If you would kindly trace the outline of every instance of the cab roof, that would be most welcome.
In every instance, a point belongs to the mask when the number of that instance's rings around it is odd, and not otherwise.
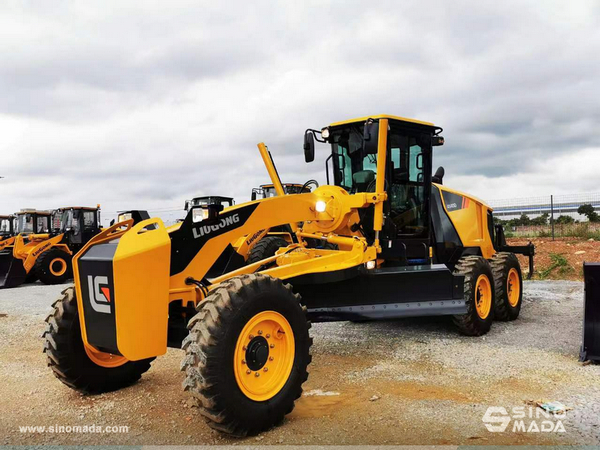
[[[31,208],[24,208],[19,211],[20,212],[15,213],[15,215],[24,214],[28,214],[47,215],[51,215],[52,213],[51,211],[45,210],[38,210]]]
[[[301,187],[304,185],[300,183],[282,183],[282,186],[290,186]],[[258,186],[261,188],[273,188],[274,186],[272,183],[270,184],[265,184]]]
[[[413,123],[432,127],[436,126],[432,123],[409,118],[385,114],[380,115],[366,116],[348,120],[333,123],[328,126],[333,127],[355,123],[364,122],[370,119],[387,119],[404,122]]]
[[[95,211],[101,208],[97,207],[92,207],[72,206],[66,206],[64,207],[57,208],[57,210],[66,210],[70,209],[77,210],[82,210]]]
[[[204,196],[195,197],[191,200],[194,201],[204,199],[217,199],[230,200],[234,200],[234,198],[230,197],[221,196],[215,195],[208,195]]]
[[[9,215],[0,215],[0,219],[9,219],[14,217],[15,216],[11,214]]]

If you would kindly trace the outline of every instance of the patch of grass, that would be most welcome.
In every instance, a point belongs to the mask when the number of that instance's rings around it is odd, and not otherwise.
[[[564,275],[574,270],[569,264],[567,260],[563,254],[551,253],[550,256],[552,262],[548,268],[539,271],[539,278],[542,280],[546,279],[555,269],[559,269],[558,270],[559,275]]]
[[[596,240],[600,240],[600,231],[591,229],[588,223],[581,223],[573,227],[570,234],[574,237],[576,237],[587,240],[591,238]]]

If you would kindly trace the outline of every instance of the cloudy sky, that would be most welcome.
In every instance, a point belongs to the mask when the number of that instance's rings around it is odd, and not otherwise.
[[[555,194],[599,191],[600,126],[600,2],[503,1],[287,2],[205,2],[197,1],[130,1],[74,2],[62,1],[6,1],[0,11],[0,174],[0,213],[9,213],[24,207],[49,208],[70,204],[101,205],[107,219],[118,209],[145,208],[159,215],[182,207],[185,199],[204,194],[232,195],[240,202],[249,199],[251,188],[268,180],[255,145],[262,140],[270,147],[283,180],[301,182],[313,177],[324,183],[325,146],[319,147],[316,162],[305,165],[302,154],[302,131],[352,117],[385,113],[430,120],[445,129],[446,146],[436,149],[434,164],[446,166],[446,183],[487,200]]]

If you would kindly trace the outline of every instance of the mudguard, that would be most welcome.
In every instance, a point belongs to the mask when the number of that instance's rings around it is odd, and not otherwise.
[[[580,353],[580,360],[583,361],[589,360],[600,364],[600,263],[584,263],[583,268],[585,289],[584,300],[584,312],[583,341]]]
[[[0,241],[0,250],[2,250],[9,246],[12,246],[14,243],[15,239],[14,235],[13,237],[9,237],[5,239]]]
[[[154,218],[139,223],[123,233],[115,234],[118,240],[110,239],[110,233],[123,224],[116,224],[90,241],[74,258],[78,304],[84,342],[102,351],[125,356],[128,360],[139,360],[164,354],[167,347],[168,312],[171,242],[162,220]]]

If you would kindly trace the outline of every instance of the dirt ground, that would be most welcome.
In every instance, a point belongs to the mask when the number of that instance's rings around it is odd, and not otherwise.
[[[582,268],[584,262],[600,262],[600,241],[592,240],[585,240],[574,238],[556,238],[553,242],[551,238],[534,238],[528,239],[518,238],[511,238],[506,240],[509,245],[525,245],[530,241],[536,246],[535,253],[534,279],[561,279],[583,281],[583,275]],[[521,256],[519,258],[524,274],[528,273],[528,258]],[[556,263],[556,258],[552,255],[562,255],[566,260],[566,264],[562,265]]]
[[[44,328],[43,321],[51,303],[65,286],[28,285],[0,292],[0,444],[229,444],[233,445],[282,444],[449,444],[600,444],[600,367],[578,363],[582,315],[582,282],[535,281],[526,283],[524,305],[520,319],[511,323],[495,323],[488,335],[477,339],[460,336],[446,318],[429,318],[382,322],[314,324],[312,331],[314,357],[304,395],[281,426],[255,437],[236,439],[224,436],[208,428],[181,388],[183,375],[179,370],[182,351],[172,349],[154,362],[150,371],[135,385],[117,392],[95,396],[83,396],[62,385],[47,369],[40,336]],[[488,407],[527,407],[525,401],[542,399],[557,400],[573,408],[563,421],[565,432],[513,432],[511,426],[503,433],[490,433],[481,421]],[[82,425],[128,426],[127,434],[21,432],[19,426],[70,426]]]

